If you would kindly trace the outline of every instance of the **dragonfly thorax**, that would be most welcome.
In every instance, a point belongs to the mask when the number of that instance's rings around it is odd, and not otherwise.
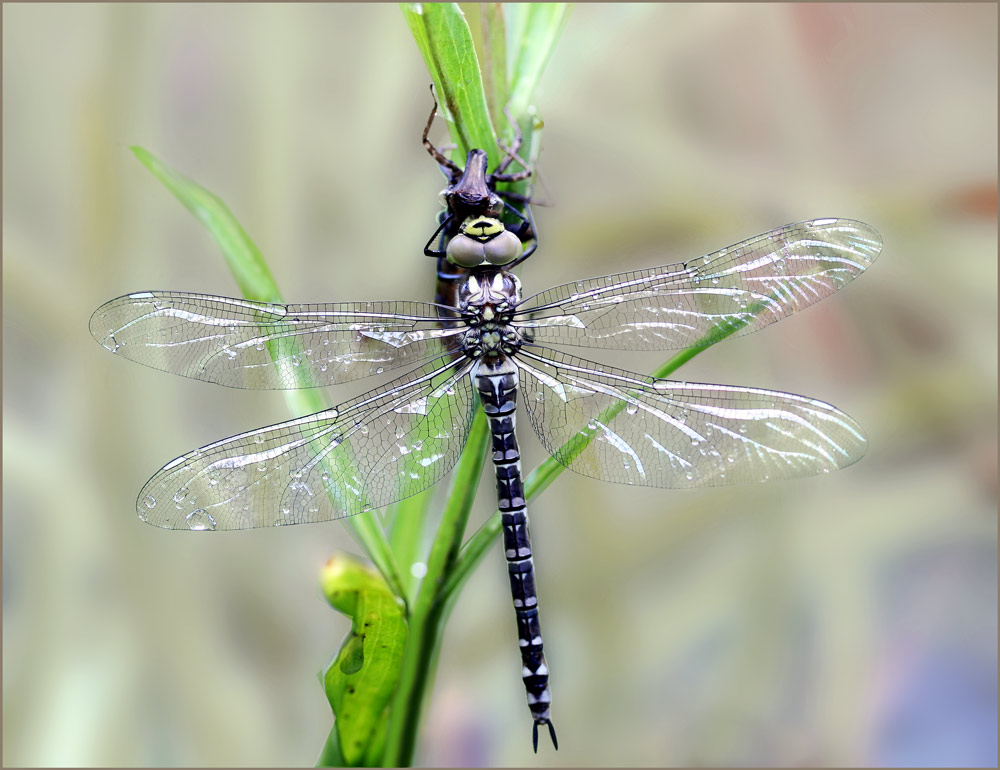
[[[511,312],[520,300],[520,280],[512,274],[503,270],[479,270],[469,275],[459,288],[458,296],[459,308],[462,313],[470,318],[470,323],[475,326],[483,323],[497,321],[509,322]]]
[[[465,280],[459,290],[459,308],[466,316],[470,327],[464,339],[463,350],[470,358],[491,357],[514,353],[521,345],[522,340],[516,329],[510,325],[512,313],[520,299],[520,283],[517,277],[505,271],[476,271]]]
[[[471,328],[466,332],[463,342],[463,350],[468,357],[477,359],[482,358],[487,358],[491,359],[516,353],[522,344],[522,338],[518,331],[512,326],[490,322],[478,327]]]

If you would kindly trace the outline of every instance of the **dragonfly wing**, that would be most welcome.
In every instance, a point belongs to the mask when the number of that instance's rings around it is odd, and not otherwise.
[[[867,441],[861,427],[849,416],[822,401],[770,390],[669,381],[606,367],[554,351],[545,351],[544,357],[523,349],[515,359],[520,369],[521,389],[530,420],[544,447],[564,466],[583,475],[611,482],[669,488],[686,488],[785,479],[829,472],[849,465],[864,456]]]
[[[464,445],[473,414],[472,390],[467,375],[472,362],[445,357],[339,406],[309,416],[230,437],[191,452],[167,464],[146,483],[137,501],[138,516],[148,523],[168,529],[212,529],[225,530],[324,521],[384,507],[428,488],[452,468]]]
[[[721,333],[745,334],[756,331],[834,293],[870,266],[881,251],[881,239],[876,230],[863,223],[844,219],[824,219],[788,225],[688,262],[574,282],[550,289],[522,302],[513,321],[530,338],[540,343],[634,350],[665,350],[713,344]]]
[[[173,292],[140,292],[109,301],[95,312],[89,325],[93,335],[107,350],[150,367],[235,388],[282,389],[327,386],[430,360],[444,353],[463,330],[456,327],[443,329],[437,306],[416,302],[369,302],[281,305],[208,295]]]

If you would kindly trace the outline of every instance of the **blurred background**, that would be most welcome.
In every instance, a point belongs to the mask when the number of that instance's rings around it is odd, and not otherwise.
[[[535,211],[543,245],[521,274],[531,288],[697,256],[788,222],[834,216],[862,219],[882,231],[885,251],[869,273],[833,298],[773,328],[711,349],[682,370],[683,379],[777,388],[832,401],[867,427],[871,450],[861,463],[828,477],[762,486],[677,492],[626,488],[564,473],[532,509],[539,587],[561,750],[532,755],[507,581],[499,546],[468,583],[449,624],[417,761],[431,765],[993,765],[997,763],[997,11],[996,5],[579,5],[575,7],[536,96],[545,125],[539,194],[557,205]],[[294,302],[431,297],[434,265],[420,251],[434,227],[443,179],[420,145],[430,79],[395,5],[8,5],[3,6],[3,764],[7,765],[312,765],[332,722],[316,675],[339,646],[349,622],[325,605],[316,583],[321,563],[337,549],[358,550],[340,523],[211,536],[145,527],[134,514],[135,494],[152,471],[188,448],[288,417],[279,394],[230,391],[136,366],[108,355],[87,333],[88,316],[106,299],[145,288],[232,294],[238,292],[210,236],[128,151],[139,144],[223,197],[261,248],[286,297]],[[602,359],[647,372],[664,356]],[[525,432],[526,470],[542,459],[544,450]],[[481,486],[476,525],[492,511],[490,482]]]

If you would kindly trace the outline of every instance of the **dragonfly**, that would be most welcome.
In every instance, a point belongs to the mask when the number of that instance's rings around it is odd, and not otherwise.
[[[547,728],[556,749],[547,664],[543,650],[516,419],[519,402],[543,447],[566,468],[588,477],[627,485],[684,488],[771,481],[827,473],[855,463],[866,452],[867,438],[856,420],[824,401],[773,390],[678,381],[612,368],[571,354],[566,347],[646,351],[707,347],[723,338],[755,332],[829,296],[866,270],[881,252],[881,238],[873,227],[850,219],[818,219],[784,226],[693,260],[571,282],[526,297],[510,268],[522,254],[520,241],[486,251],[497,235],[472,226],[482,218],[472,215],[449,242],[449,253],[465,253],[468,264],[453,307],[415,301],[278,304],[192,293],[147,290],[113,299],[96,310],[89,325],[93,336],[112,353],[153,368],[234,388],[283,389],[329,386],[405,368],[404,374],[332,409],[229,437],[186,453],[163,466],[143,487],[135,504],[141,521],[166,529],[231,530],[326,521],[382,508],[429,488],[454,466],[480,404],[489,423],[498,502],[535,749],[540,727]]]

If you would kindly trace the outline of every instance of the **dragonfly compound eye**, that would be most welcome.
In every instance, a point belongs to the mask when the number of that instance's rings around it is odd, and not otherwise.
[[[492,264],[499,266],[507,264],[518,258],[522,252],[522,243],[510,230],[504,230],[484,244],[486,260]]]
[[[483,263],[485,259],[485,253],[484,244],[461,233],[455,236],[448,244],[446,252],[448,261],[458,266],[468,268],[475,267]]]

